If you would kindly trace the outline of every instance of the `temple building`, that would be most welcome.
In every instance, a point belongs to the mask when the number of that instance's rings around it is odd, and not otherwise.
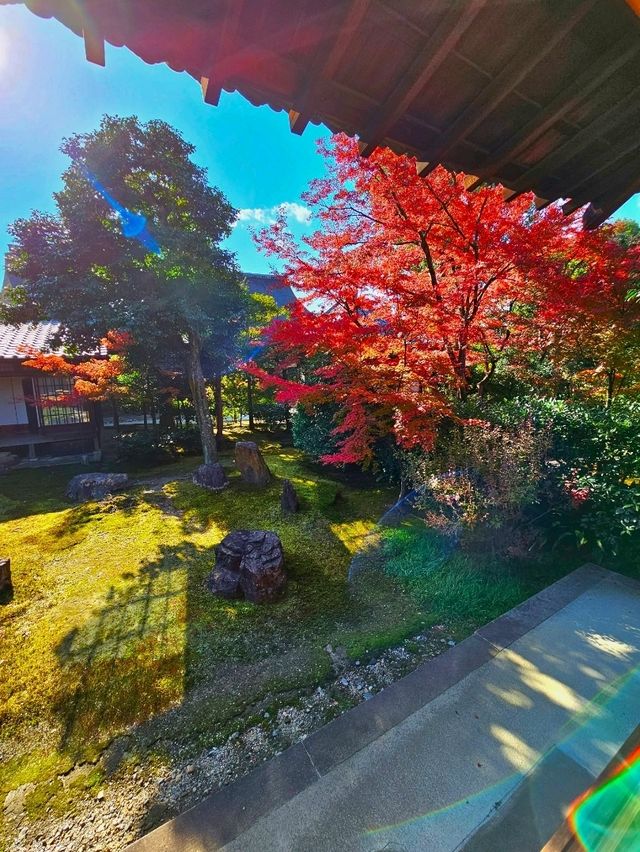
[[[102,405],[89,401],[76,405],[55,405],[56,400],[67,395],[72,390],[70,379],[67,375],[53,375],[25,367],[23,363],[31,357],[34,351],[48,351],[60,324],[54,321],[35,324],[9,325],[0,324],[0,469],[11,464],[26,467],[75,462],[88,463],[100,460],[104,425]],[[244,274],[250,292],[272,295],[280,308],[295,300],[295,296],[289,287],[282,285],[276,275]],[[12,278],[8,272],[4,280],[4,287],[11,286]]]

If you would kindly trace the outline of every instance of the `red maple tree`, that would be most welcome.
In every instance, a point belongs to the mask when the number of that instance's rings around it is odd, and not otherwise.
[[[40,404],[51,406],[60,405],[75,405],[85,400],[97,402],[126,394],[128,390],[117,382],[125,371],[127,365],[123,354],[133,341],[127,332],[109,331],[101,343],[108,353],[106,357],[93,357],[82,361],[58,354],[33,351],[28,353],[31,357],[24,361],[24,366],[51,374],[68,376],[71,381],[70,393],[57,395],[55,399],[40,400]]]
[[[320,228],[299,245],[287,231],[283,219],[257,236],[263,249],[284,263],[284,280],[301,294],[301,302],[286,320],[279,320],[268,330],[268,341],[285,365],[302,356],[320,363],[304,381],[291,382],[274,371],[269,375],[254,368],[263,380],[277,386],[280,401],[336,402],[341,413],[335,432],[340,438],[339,451],[324,458],[329,463],[359,462],[371,458],[376,438],[392,433],[400,447],[431,447],[439,420],[451,413],[453,401],[483,388],[524,327],[522,305],[531,299],[532,281],[547,289],[567,273],[563,259],[580,233],[575,219],[566,219],[555,205],[538,212],[529,195],[505,205],[500,187],[484,187],[470,194],[465,188],[465,176],[438,168],[425,179],[417,175],[415,160],[379,148],[368,160],[360,159],[356,142],[341,134],[324,147],[329,176],[314,182],[304,197],[320,221]]]

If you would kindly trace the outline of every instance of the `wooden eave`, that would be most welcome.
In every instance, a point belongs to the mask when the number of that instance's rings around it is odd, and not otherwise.
[[[148,63],[166,62],[175,71],[186,71],[201,83],[206,102],[216,104],[222,89],[239,91],[253,103],[288,112],[292,131],[300,133],[309,122],[325,124],[332,130],[359,136],[365,156],[379,144],[415,156],[424,174],[439,164],[475,176],[472,187],[488,181],[504,184],[508,198],[532,190],[541,204],[564,198],[567,212],[588,204],[584,222],[590,227],[598,226],[640,187],[640,35],[639,0],[321,0],[73,0],[26,0],[26,5],[39,16],[56,17],[85,40],[87,59],[104,64],[104,42],[127,47]]]

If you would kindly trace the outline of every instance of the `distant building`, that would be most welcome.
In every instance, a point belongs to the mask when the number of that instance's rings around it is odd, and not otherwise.
[[[273,296],[278,307],[286,307],[296,302],[297,298],[292,290],[288,285],[284,285],[279,277],[274,275],[251,273],[243,273],[247,283],[250,292]]]
[[[48,405],[71,391],[69,376],[48,374],[25,367],[23,363],[34,350],[44,350],[60,324],[53,322],[44,322],[36,325],[26,324],[17,326],[0,325],[0,452],[9,452],[19,458],[24,466],[46,463],[62,457],[66,460],[69,455],[86,462],[98,460],[100,456],[100,439],[99,406],[89,403],[78,405]]]
[[[88,402],[77,405],[51,405],[56,399],[69,393],[72,385],[68,376],[48,374],[25,367],[24,362],[34,350],[46,351],[59,326],[58,322],[51,321],[37,324],[0,325],[0,454],[8,452],[17,457],[21,466],[34,466],[73,461],[91,462],[99,460],[101,455],[102,414],[100,404]],[[250,292],[272,295],[279,307],[285,307],[295,301],[296,297],[290,288],[281,284],[276,276],[257,274],[245,274]],[[3,287],[9,287],[16,283],[15,277],[6,272]]]

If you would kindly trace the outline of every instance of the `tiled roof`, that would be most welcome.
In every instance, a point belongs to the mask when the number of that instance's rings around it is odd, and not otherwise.
[[[285,307],[296,302],[296,296],[288,285],[284,284],[281,277],[267,274],[249,273],[244,273],[249,291],[253,293],[258,293],[272,296],[275,300],[278,307]]]
[[[7,359],[26,359],[32,350],[46,350],[48,340],[56,333],[60,324],[54,320],[35,324],[21,324],[16,326],[0,324],[0,358]]]

